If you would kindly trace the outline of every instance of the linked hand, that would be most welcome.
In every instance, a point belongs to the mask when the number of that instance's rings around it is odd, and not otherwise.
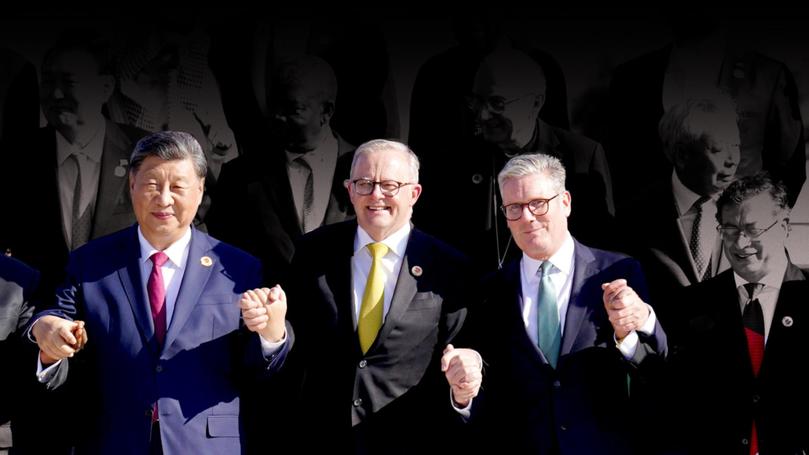
[[[470,349],[456,349],[450,344],[444,349],[441,361],[441,368],[451,388],[453,400],[462,408],[467,406],[474,397],[478,395],[482,380],[482,364],[480,355],[474,350]]]
[[[626,279],[618,279],[608,283],[602,284],[603,296],[604,304],[610,321],[612,325],[618,340],[621,340],[633,331],[643,326],[649,316],[649,310],[647,306],[632,288],[628,286]]]
[[[40,359],[43,364],[52,364],[59,360],[70,357],[83,348],[88,339],[84,321],[72,321],[49,315],[41,318],[35,323],[32,329],[32,333],[40,350]]]
[[[282,288],[277,285],[272,288],[259,288],[246,291],[242,296],[239,302],[244,322],[248,329],[259,334],[266,340],[272,342],[280,341],[285,336],[285,318],[287,307],[286,297]]]

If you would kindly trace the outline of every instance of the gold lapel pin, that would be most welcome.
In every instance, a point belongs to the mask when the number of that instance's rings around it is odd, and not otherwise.
[[[411,272],[414,276],[418,277],[422,275],[423,273],[423,268],[417,265],[415,265],[411,268]]]
[[[203,256],[200,258],[200,262],[202,266],[208,267],[212,266],[213,262],[213,260],[208,256]]]
[[[784,316],[781,321],[783,326],[786,327],[790,327],[793,325],[794,321],[792,317],[788,316]]]

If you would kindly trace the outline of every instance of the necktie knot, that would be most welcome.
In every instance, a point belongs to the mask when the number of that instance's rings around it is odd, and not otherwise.
[[[702,212],[703,210],[703,205],[710,200],[711,200],[711,197],[707,196],[702,196],[692,205],[692,209],[698,212]]]
[[[162,267],[167,261],[168,260],[168,256],[163,252],[162,251],[158,251],[151,256],[151,259],[155,267]]]
[[[540,266],[537,272],[537,273],[540,278],[548,276],[553,266],[550,262],[551,261],[545,260]]]
[[[745,283],[744,287],[748,294],[750,300],[756,299],[765,286],[761,283]]]
[[[389,250],[388,246],[381,242],[374,242],[376,243],[371,243],[367,245],[367,247],[371,253],[374,260],[378,260],[385,256]]]

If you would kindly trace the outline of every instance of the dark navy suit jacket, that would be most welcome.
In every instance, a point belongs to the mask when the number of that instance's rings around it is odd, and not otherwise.
[[[574,274],[557,369],[551,368],[540,349],[529,338],[521,313],[520,260],[512,261],[488,279],[481,307],[470,309],[469,333],[471,345],[478,348],[486,364],[481,396],[474,400],[470,425],[478,428],[471,434],[482,439],[480,447],[489,446],[493,450],[505,444],[517,453],[552,454],[636,454],[634,434],[643,415],[635,411],[640,393],[631,400],[629,388],[643,383],[637,379],[654,363],[656,372],[667,351],[666,335],[658,323],[652,336],[642,335],[634,358],[627,362],[615,345],[614,333],[603,304],[601,284],[623,277],[647,303],[645,282],[638,261],[623,255],[590,248],[576,241],[574,249]]]
[[[193,229],[187,262],[173,314],[162,349],[158,346],[140,269],[141,256],[136,225],[89,243],[70,254],[66,283],[57,292],[56,308],[38,314],[35,319],[46,314],[85,321],[89,340],[86,349],[74,358],[60,364],[58,373],[48,385],[56,388],[67,380],[68,368],[73,384],[83,391],[81,407],[88,407],[87,435],[78,445],[88,453],[148,453],[152,403],[158,401],[162,442],[165,454],[198,453],[241,453],[245,447],[245,402],[239,402],[243,392],[280,367],[293,341],[291,327],[287,326],[288,342],[272,359],[264,360],[258,336],[243,328],[238,301],[240,293],[261,285],[261,268],[258,259]]]

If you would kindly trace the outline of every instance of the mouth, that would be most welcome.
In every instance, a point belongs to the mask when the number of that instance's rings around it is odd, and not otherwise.
[[[173,217],[173,214],[168,212],[152,212],[152,215],[159,220],[167,220]]]
[[[756,256],[756,252],[748,252],[750,253],[742,252],[735,252],[734,251],[733,256],[737,258],[738,260],[743,261],[747,260]]]

